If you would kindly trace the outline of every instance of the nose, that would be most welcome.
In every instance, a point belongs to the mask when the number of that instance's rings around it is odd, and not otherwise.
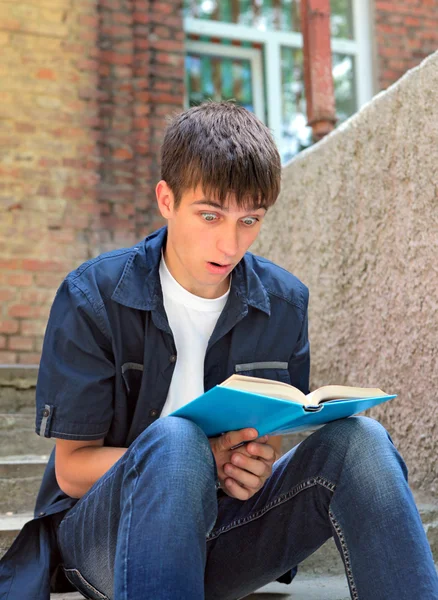
[[[220,231],[219,236],[217,240],[217,248],[220,253],[227,257],[233,258],[238,252],[238,238],[237,227],[233,225],[228,225],[230,226],[225,227]]]

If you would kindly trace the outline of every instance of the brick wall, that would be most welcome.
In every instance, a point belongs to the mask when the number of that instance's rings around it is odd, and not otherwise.
[[[0,363],[38,363],[50,306],[57,287],[66,273],[88,258],[108,249],[134,243],[160,224],[154,204],[154,186],[159,177],[158,152],[165,125],[165,116],[183,107],[183,36],[179,1],[158,2],[126,0],[0,0],[0,242]]]
[[[378,79],[379,89],[385,89],[396,81],[410,69],[416,66],[426,57],[438,49],[438,0],[375,0],[375,22],[376,44],[378,67]]]

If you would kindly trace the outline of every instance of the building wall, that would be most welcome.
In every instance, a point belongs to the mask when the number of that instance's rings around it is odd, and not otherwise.
[[[111,248],[133,244],[161,223],[154,207],[154,187],[159,178],[159,149],[167,115],[182,109],[184,69],[182,24],[178,1],[154,2],[135,0],[0,0],[0,253],[0,363],[38,363],[44,330],[55,291],[65,274],[86,259]]]
[[[438,248],[438,174],[436,166],[436,141],[438,137],[438,104],[431,101],[431,90],[438,90],[438,56],[437,52],[386,91],[381,93],[341,128],[293,160],[283,170],[282,192],[277,204],[267,218],[253,251],[270,258],[295,274],[310,287],[311,389],[332,383],[380,388],[399,397],[368,413],[382,422],[407,461],[411,485],[438,496],[438,343],[438,272],[436,259]]]
[[[375,49],[377,57],[377,69],[378,89],[383,90],[396,81],[407,71],[416,66],[426,57],[438,49],[438,0],[374,0],[374,17]]]
[[[0,363],[37,363],[50,306],[57,287],[66,273],[84,260],[108,249],[133,244],[162,223],[155,208],[154,187],[159,178],[159,149],[167,116],[182,109],[184,89],[184,35],[179,1],[120,0],[0,0],[0,261]],[[380,89],[386,87],[436,47],[438,0],[406,0],[394,2],[375,0],[374,11]]]

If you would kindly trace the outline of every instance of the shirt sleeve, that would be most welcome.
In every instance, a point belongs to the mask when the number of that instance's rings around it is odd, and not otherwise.
[[[45,335],[36,389],[36,432],[41,436],[77,440],[91,440],[104,438],[109,430],[113,415],[114,380],[115,372],[111,341],[105,324],[104,305],[100,306],[73,282],[67,278],[59,288],[52,306]]]
[[[291,358],[288,365],[289,373],[291,381],[291,385],[299,389],[306,395],[309,393],[310,359],[310,347],[308,335],[308,307],[309,293],[307,288],[305,288],[306,293],[305,295],[304,310],[302,322],[299,336]]]

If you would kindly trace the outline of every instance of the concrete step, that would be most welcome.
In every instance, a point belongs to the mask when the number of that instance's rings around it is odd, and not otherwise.
[[[278,597],[278,600],[350,600],[350,596],[346,577],[343,575],[331,577],[330,576],[308,577],[299,573],[290,585],[281,584],[277,582],[265,586],[256,592],[240,600],[274,600]],[[83,596],[78,593],[73,593],[67,594],[52,594],[49,600],[83,600]]]
[[[28,409],[21,412],[11,413],[0,413],[0,457],[23,454],[23,455],[36,454],[50,454],[54,444],[54,439],[50,439],[41,437],[35,433],[35,409]]]
[[[17,513],[32,511],[34,507],[36,498],[49,455],[22,455],[18,456],[0,457],[0,513],[6,513],[10,512]]]
[[[0,413],[14,412],[18,412],[24,409],[35,407],[35,392],[38,370],[38,365],[16,365],[12,366],[6,365],[0,365]]]

